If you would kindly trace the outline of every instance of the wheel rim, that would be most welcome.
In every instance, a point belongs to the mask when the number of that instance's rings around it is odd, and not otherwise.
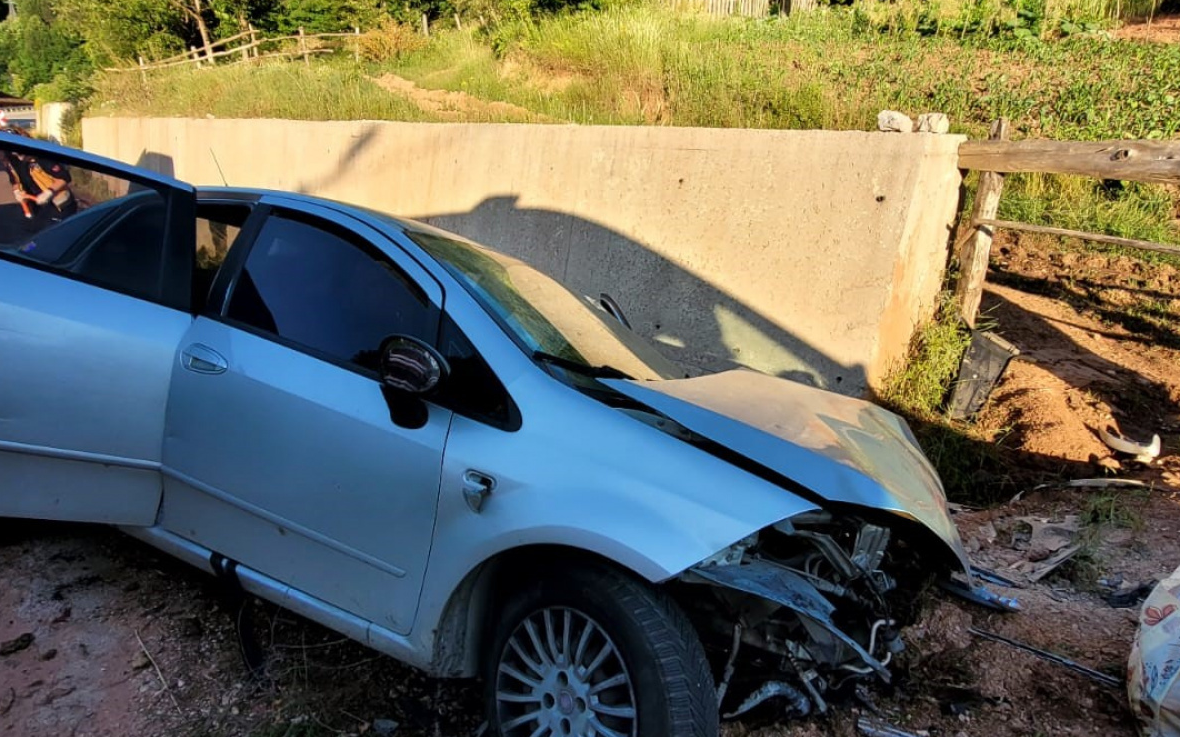
[[[520,622],[508,640],[500,656],[496,678],[496,705],[501,734],[507,737],[637,737],[637,709],[631,677],[617,647],[598,623],[574,608],[550,607],[534,612]]]

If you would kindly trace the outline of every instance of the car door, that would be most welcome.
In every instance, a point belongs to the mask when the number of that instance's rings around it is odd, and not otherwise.
[[[7,173],[9,186],[0,186],[0,516],[107,522],[129,525],[153,525],[161,497],[160,465],[166,400],[176,349],[192,321],[189,311],[195,194],[191,186],[84,153],[10,135],[0,135],[0,167]],[[34,194],[47,192],[39,204]]]
[[[163,528],[287,584],[298,591],[398,632],[408,631],[415,613],[434,524],[444,447],[452,412],[422,400],[410,399],[412,420],[395,422],[377,376],[377,351],[385,336],[403,334],[435,342],[442,304],[441,286],[381,234],[330,209],[300,203],[298,208],[275,206],[256,213],[262,224],[247,224],[240,242],[257,226],[250,244],[235,245],[214,285],[210,306],[186,334],[172,381],[164,451],[165,495],[160,521]]]

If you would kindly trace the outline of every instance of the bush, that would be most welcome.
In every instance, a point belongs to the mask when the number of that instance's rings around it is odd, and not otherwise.
[[[360,57],[365,61],[380,62],[399,59],[405,55],[425,48],[428,43],[427,39],[419,34],[413,27],[387,19],[379,28],[363,33],[358,40]]]

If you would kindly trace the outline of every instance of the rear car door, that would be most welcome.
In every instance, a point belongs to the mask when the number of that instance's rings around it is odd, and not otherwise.
[[[153,525],[161,498],[160,463],[167,392],[178,343],[193,320],[189,312],[194,241],[194,190],[186,184],[80,152],[9,135],[0,135],[0,206],[0,516],[107,522],[128,525]]]
[[[396,333],[435,342],[443,299],[440,285],[377,231],[332,209],[271,197],[251,218],[214,283],[209,305],[185,337],[171,386],[164,455],[165,491],[160,527],[291,586],[288,596],[306,595],[397,632],[408,632],[416,609],[434,525],[444,448],[452,413],[436,404],[412,398],[396,422],[378,379],[378,350],[383,339]]]

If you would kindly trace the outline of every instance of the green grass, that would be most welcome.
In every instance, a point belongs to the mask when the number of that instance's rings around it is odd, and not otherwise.
[[[1010,491],[996,439],[987,437],[969,423],[950,420],[943,409],[970,341],[970,333],[958,319],[950,293],[944,295],[938,317],[923,326],[913,338],[909,355],[903,365],[889,377],[878,399],[909,422],[923,450],[938,472],[950,500],[963,503],[988,505],[997,501]]]
[[[202,117],[209,115],[221,118],[269,118],[343,120],[359,119],[429,121],[436,119],[405,98],[388,92],[375,85],[358,67],[319,63],[308,66],[298,63],[276,62],[257,67],[227,66],[208,69],[173,68],[150,73],[145,81],[138,73],[110,73],[98,81],[98,97],[91,102],[90,114],[103,114]]]

